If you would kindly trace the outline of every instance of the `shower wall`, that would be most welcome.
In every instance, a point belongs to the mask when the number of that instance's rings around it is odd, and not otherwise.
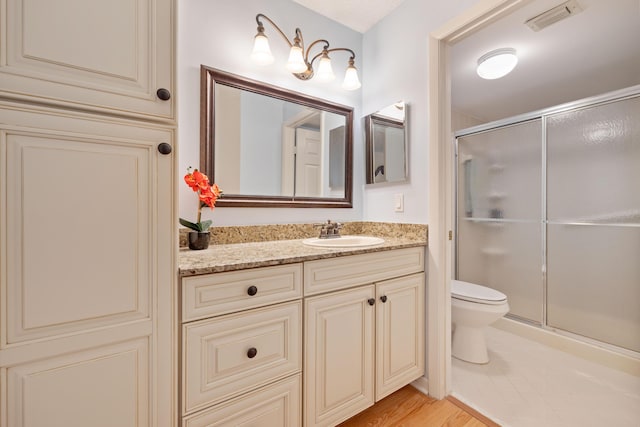
[[[489,286],[506,294],[511,308],[510,316],[538,324],[546,328],[563,330],[640,353],[640,96],[635,96],[583,104],[573,109],[527,117],[527,120],[465,134],[457,138],[457,240],[456,275],[458,279]]]

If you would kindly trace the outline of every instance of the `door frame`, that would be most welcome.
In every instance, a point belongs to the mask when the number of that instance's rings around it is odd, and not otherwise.
[[[428,188],[429,200],[428,207],[429,229],[428,263],[427,316],[427,357],[428,391],[431,396],[441,399],[451,393],[451,307],[450,284],[452,273],[454,250],[451,235],[453,228],[453,181],[453,136],[451,128],[451,87],[449,67],[449,47],[453,44],[477,30],[510,13],[515,9],[534,0],[481,0],[474,6],[468,9],[436,30],[430,33],[428,43],[429,142],[429,175]]]

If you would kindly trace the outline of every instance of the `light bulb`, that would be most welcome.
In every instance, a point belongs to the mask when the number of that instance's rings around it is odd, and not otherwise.
[[[307,65],[304,60],[302,52],[302,48],[294,44],[291,48],[290,53],[286,67],[290,72],[295,73],[302,73],[308,69]]]
[[[342,86],[343,89],[348,90],[355,90],[361,87],[361,84],[358,77],[357,70],[353,64],[353,61],[351,60],[346,70],[345,77]]]
[[[331,81],[335,79],[335,75],[332,68],[331,60],[327,54],[323,54],[319,62],[318,69],[315,75],[318,80],[323,82],[327,82]]]
[[[274,58],[270,50],[268,40],[264,33],[258,33],[254,39],[254,45],[251,57],[253,61],[260,65],[268,65],[274,62]]]

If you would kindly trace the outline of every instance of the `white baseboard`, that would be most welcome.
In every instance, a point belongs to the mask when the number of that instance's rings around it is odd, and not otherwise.
[[[411,387],[412,386],[422,393],[426,395],[428,395],[429,394],[428,389],[428,380],[427,378],[423,376],[424,377],[420,377],[411,383]]]
[[[623,354],[589,343],[580,341],[564,335],[520,322],[506,318],[502,318],[492,325],[497,328],[523,337],[574,355],[593,362],[628,373],[635,376],[640,376],[640,359]]]

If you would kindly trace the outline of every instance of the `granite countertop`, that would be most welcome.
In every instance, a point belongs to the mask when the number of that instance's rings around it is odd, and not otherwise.
[[[376,246],[347,248],[324,248],[308,246],[302,243],[303,239],[254,242],[227,244],[215,244],[204,250],[195,251],[187,249],[179,249],[179,275],[183,277],[211,273],[285,264],[350,255],[368,253],[402,248],[427,246],[426,234],[424,238],[413,236],[398,237],[380,236],[384,238],[385,242]]]

